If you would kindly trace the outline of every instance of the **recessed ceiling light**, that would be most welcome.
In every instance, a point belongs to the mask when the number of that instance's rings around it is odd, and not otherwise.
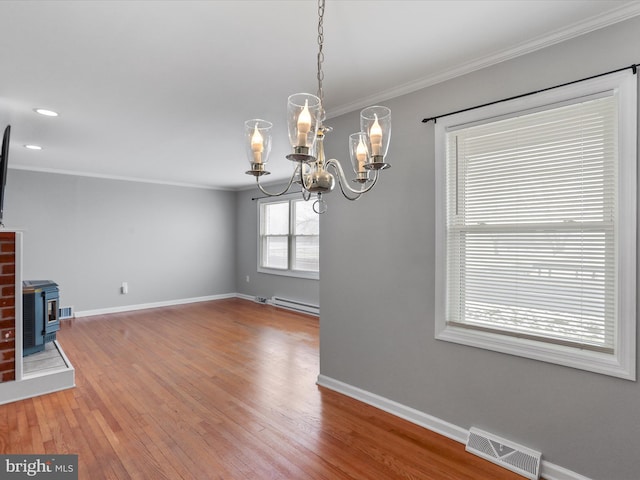
[[[28,144],[23,146],[26,148],[32,150],[42,150],[42,147],[37,145],[34,145]]]
[[[40,108],[35,108],[34,111],[35,112],[41,115],[53,117],[57,117],[59,114],[56,112],[51,110]]]

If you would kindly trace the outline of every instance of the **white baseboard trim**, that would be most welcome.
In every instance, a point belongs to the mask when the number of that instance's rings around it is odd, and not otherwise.
[[[318,385],[345,395],[377,408],[456,441],[460,443],[466,444],[469,434],[468,430],[394,401],[351,385],[321,374],[317,378]],[[541,463],[541,478],[548,480],[590,480],[589,478],[543,459]]]
[[[235,297],[251,301],[255,301],[255,296],[246,295],[246,294],[237,293],[236,292]]]
[[[577,473],[560,466],[547,461],[543,459],[541,463],[541,477],[546,480],[591,480],[590,478],[581,475]]]
[[[188,298],[142,304],[111,307],[100,309],[77,311],[75,313],[75,318],[115,313],[119,313],[146,309],[155,308],[201,302],[224,299],[237,297],[239,295],[235,293],[230,293],[228,294],[214,295],[208,296]]]
[[[468,431],[462,428],[412,408],[378,395],[361,389],[324,375],[320,374],[317,379],[317,384],[321,386],[345,395],[382,410],[396,416],[462,443],[466,443],[468,436]]]

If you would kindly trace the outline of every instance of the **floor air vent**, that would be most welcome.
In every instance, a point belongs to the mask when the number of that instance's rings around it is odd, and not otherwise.
[[[475,428],[471,428],[465,450],[530,479],[535,480],[539,479],[540,469],[541,453],[522,446]]]

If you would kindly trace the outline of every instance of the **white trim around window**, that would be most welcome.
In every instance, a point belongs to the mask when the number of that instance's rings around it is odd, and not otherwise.
[[[626,71],[441,118],[435,125],[436,159],[436,271],[435,337],[439,339],[632,380],[636,380],[636,181],[637,143],[637,75]],[[494,138],[508,130],[518,130],[520,120],[527,126],[516,133],[518,146],[528,141],[529,129],[535,122],[526,123],[536,115],[564,115],[563,111],[578,104],[599,109],[598,99],[607,99],[609,112],[603,114],[607,138],[599,148],[608,149],[615,165],[597,175],[616,177],[610,182],[604,180],[592,187],[589,155],[578,151],[569,161],[578,163],[577,176],[572,170],[549,175],[550,186],[544,185],[547,174],[540,171],[562,168],[552,158],[554,150],[541,161],[534,153],[524,152],[533,159],[496,169],[496,163],[484,163],[474,178],[468,169],[475,168],[471,163],[466,136],[474,142],[497,142]],[[606,280],[586,281],[574,288],[573,279],[563,286],[562,277],[568,270],[562,262],[574,262],[573,257],[559,257],[547,246],[557,237],[564,247],[584,240],[573,240],[584,234],[587,244],[594,235],[607,240],[597,240],[598,270]],[[583,297],[603,318],[601,339],[582,338],[583,332],[572,334],[572,320],[564,321],[559,334],[552,332],[559,317],[577,307]],[[586,189],[596,188],[576,202],[574,193],[557,190],[566,177],[573,184],[584,178]],[[530,191],[518,190],[522,177],[529,175],[537,189],[542,184],[539,203]],[[535,268],[554,279],[546,284],[535,277],[531,259],[544,258]],[[585,288],[573,301],[561,298],[563,289]],[[590,245],[575,248],[583,262],[590,262]],[[490,155],[512,147],[499,142]],[[528,320],[539,314],[544,318],[537,326]],[[573,267],[575,278],[585,274],[579,267]],[[495,190],[506,191],[502,198],[494,199]],[[554,137],[561,129],[548,129],[549,138]],[[557,205],[550,198],[564,195]],[[483,129],[480,137],[473,132],[476,127]],[[558,285],[558,291],[550,291],[549,285]],[[575,314],[582,319],[591,312]],[[591,329],[590,318],[582,321]],[[613,188],[613,193],[607,197],[607,188]],[[591,288],[601,289],[592,295]],[[548,319],[550,325],[540,326]]]

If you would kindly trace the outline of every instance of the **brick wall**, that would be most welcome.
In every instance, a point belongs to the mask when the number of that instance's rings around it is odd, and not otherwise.
[[[15,267],[15,248],[16,236],[15,232],[0,232],[0,382],[10,381],[15,380]]]

